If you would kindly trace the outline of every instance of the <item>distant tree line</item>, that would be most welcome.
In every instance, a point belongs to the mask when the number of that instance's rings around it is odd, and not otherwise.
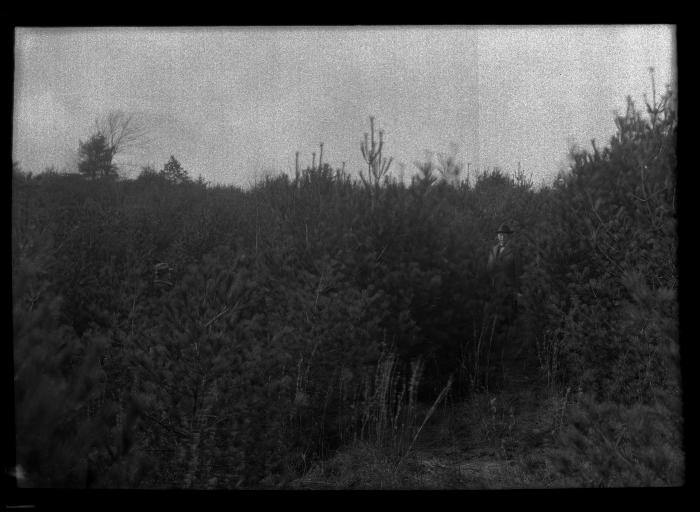
[[[383,135],[361,141],[368,168],[361,182],[324,162],[291,176],[269,177],[249,190],[194,182],[173,156],[159,172],[147,166],[136,180],[97,179],[112,175],[115,139],[101,131],[85,143],[83,176],[28,176],[13,168],[12,269],[17,459],[26,474],[25,485],[56,487],[231,488],[279,487],[343,445],[362,438],[384,446],[411,446],[395,442],[399,432],[416,432],[415,401],[431,404],[449,390],[453,401],[498,388],[514,369],[505,365],[489,340],[498,334],[498,322],[484,305],[494,296],[485,266],[496,228],[505,220],[515,227],[525,263],[517,318],[518,338],[527,351],[527,369],[538,383],[569,399],[575,411],[567,420],[552,464],[571,477],[573,485],[675,485],[683,481],[678,334],[676,200],[676,108],[671,92],[648,103],[645,116],[630,102],[628,112],[615,118],[618,130],[607,147],[572,153],[571,167],[552,186],[535,189],[522,171],[514,177],[494,170],[459,181],[454,158],[445,157],[446,179],[426,162],[408,186],[385,175],[390,163],[381,156]]]

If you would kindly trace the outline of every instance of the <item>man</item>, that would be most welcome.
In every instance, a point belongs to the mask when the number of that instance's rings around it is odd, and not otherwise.
[[[491,296],[488,302],[486,311],[489,318],[496,318],[496,339],[497,351],[501,352],[505,349],[509,352],[508,346],[515,342],[517,335],[517,301],[519,293],[521,269],[519,252],[511,240],[514,231],[506,224],[501,224],[497,230],[497,244],[491,248],[488,260],[487,268],[491,281]]]
[[[513,294],[517,293],[519,286],[520,269],[519,268],[519,259],[510,242],[510,236],[515,232],[506,224],[501,224],[497,231],[497,237],[498,243],[491,249],[487,265],[487,269],[491,277],[491,282],[493,287],[499,289],[507,288]]]

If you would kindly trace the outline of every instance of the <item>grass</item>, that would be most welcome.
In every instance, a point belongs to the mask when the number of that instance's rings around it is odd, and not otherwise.
[[[575,398],[567,390],[560,391],[539,381],[526,384],[514,379],[510,384],[495,392],[484,390],[470,394],[464,401],[452,401],[449,396],[438,397],[433,404],[414,404],[412,418],[423,418],[423,422],[412,424],[415,442],[407,446],[404,441],[402,454],[397,453],[395,444],[384,438],[382,443],[377,443],[377,438],[358,439],[342,447],[329,459],[316,463],[302,476],[291,483],[290,487],[301,489],[490,489],[567,487],[573,485],[558,470],[550,460],[571,403]],[[391,375],[386,366],[378,375]],[[389,386],[380,389],[393,389]]]

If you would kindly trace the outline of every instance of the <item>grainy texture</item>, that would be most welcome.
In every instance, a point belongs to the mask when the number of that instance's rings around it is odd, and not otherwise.
[[[632,106],[616,120],[618,132],[608,146],[572,153],[572,167],[554,186],[536,190],[522,172],[513,178],[495,169],[464,181],[445,180],[428,161],[408,187],[391,179],[369,188],[329,165],[302,170],[298,179],[269,178],[250,191],[195,182],[175,157],[129,181],[96,175],[30,174],[13,167],[12,273],[17,459],[22,486],[50,487],[235,488],[325,487],[350,488],[593,486],[680,485],[684,479],[678,339],[678,290],[675,171],[676,107],[669,91],[652,99],[644,116]],[[525,262],[519,285],[492,278],[485,267],[496,229],[505,221],[516,231],[511,242]]]

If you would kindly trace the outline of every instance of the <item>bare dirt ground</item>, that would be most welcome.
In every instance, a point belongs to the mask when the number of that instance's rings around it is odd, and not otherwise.
[[[509,382],[500,390],[494,393],[484,392],[474,395],[469,401],[456,405],[440,417],[421,436],[419,443],[409,458],[422,487],[435,488],[544,488],[561,486],[548,462],[547,453],[552,447],[559,428],[564,406],[564,398],[538,388],[532,380],[521,374],[513,374]]]
[[[546,389],[538,379],[536,372],[512,369],[495,392],[484,390],[471,396],[469,400],[459,403],[446,403],[434,416],[421,433],[417,443],[398,465],[383,456],[374,448],[364,445],[355,446],[340,452],[332,460],[315,467],[302,478],[293,483],[293,487],[305,489],[354,489],[373,488],[446,489],[527,489],[561,487],[567,485],[557,475],[547,456],[555,441],[565,409],[566,397]]]

